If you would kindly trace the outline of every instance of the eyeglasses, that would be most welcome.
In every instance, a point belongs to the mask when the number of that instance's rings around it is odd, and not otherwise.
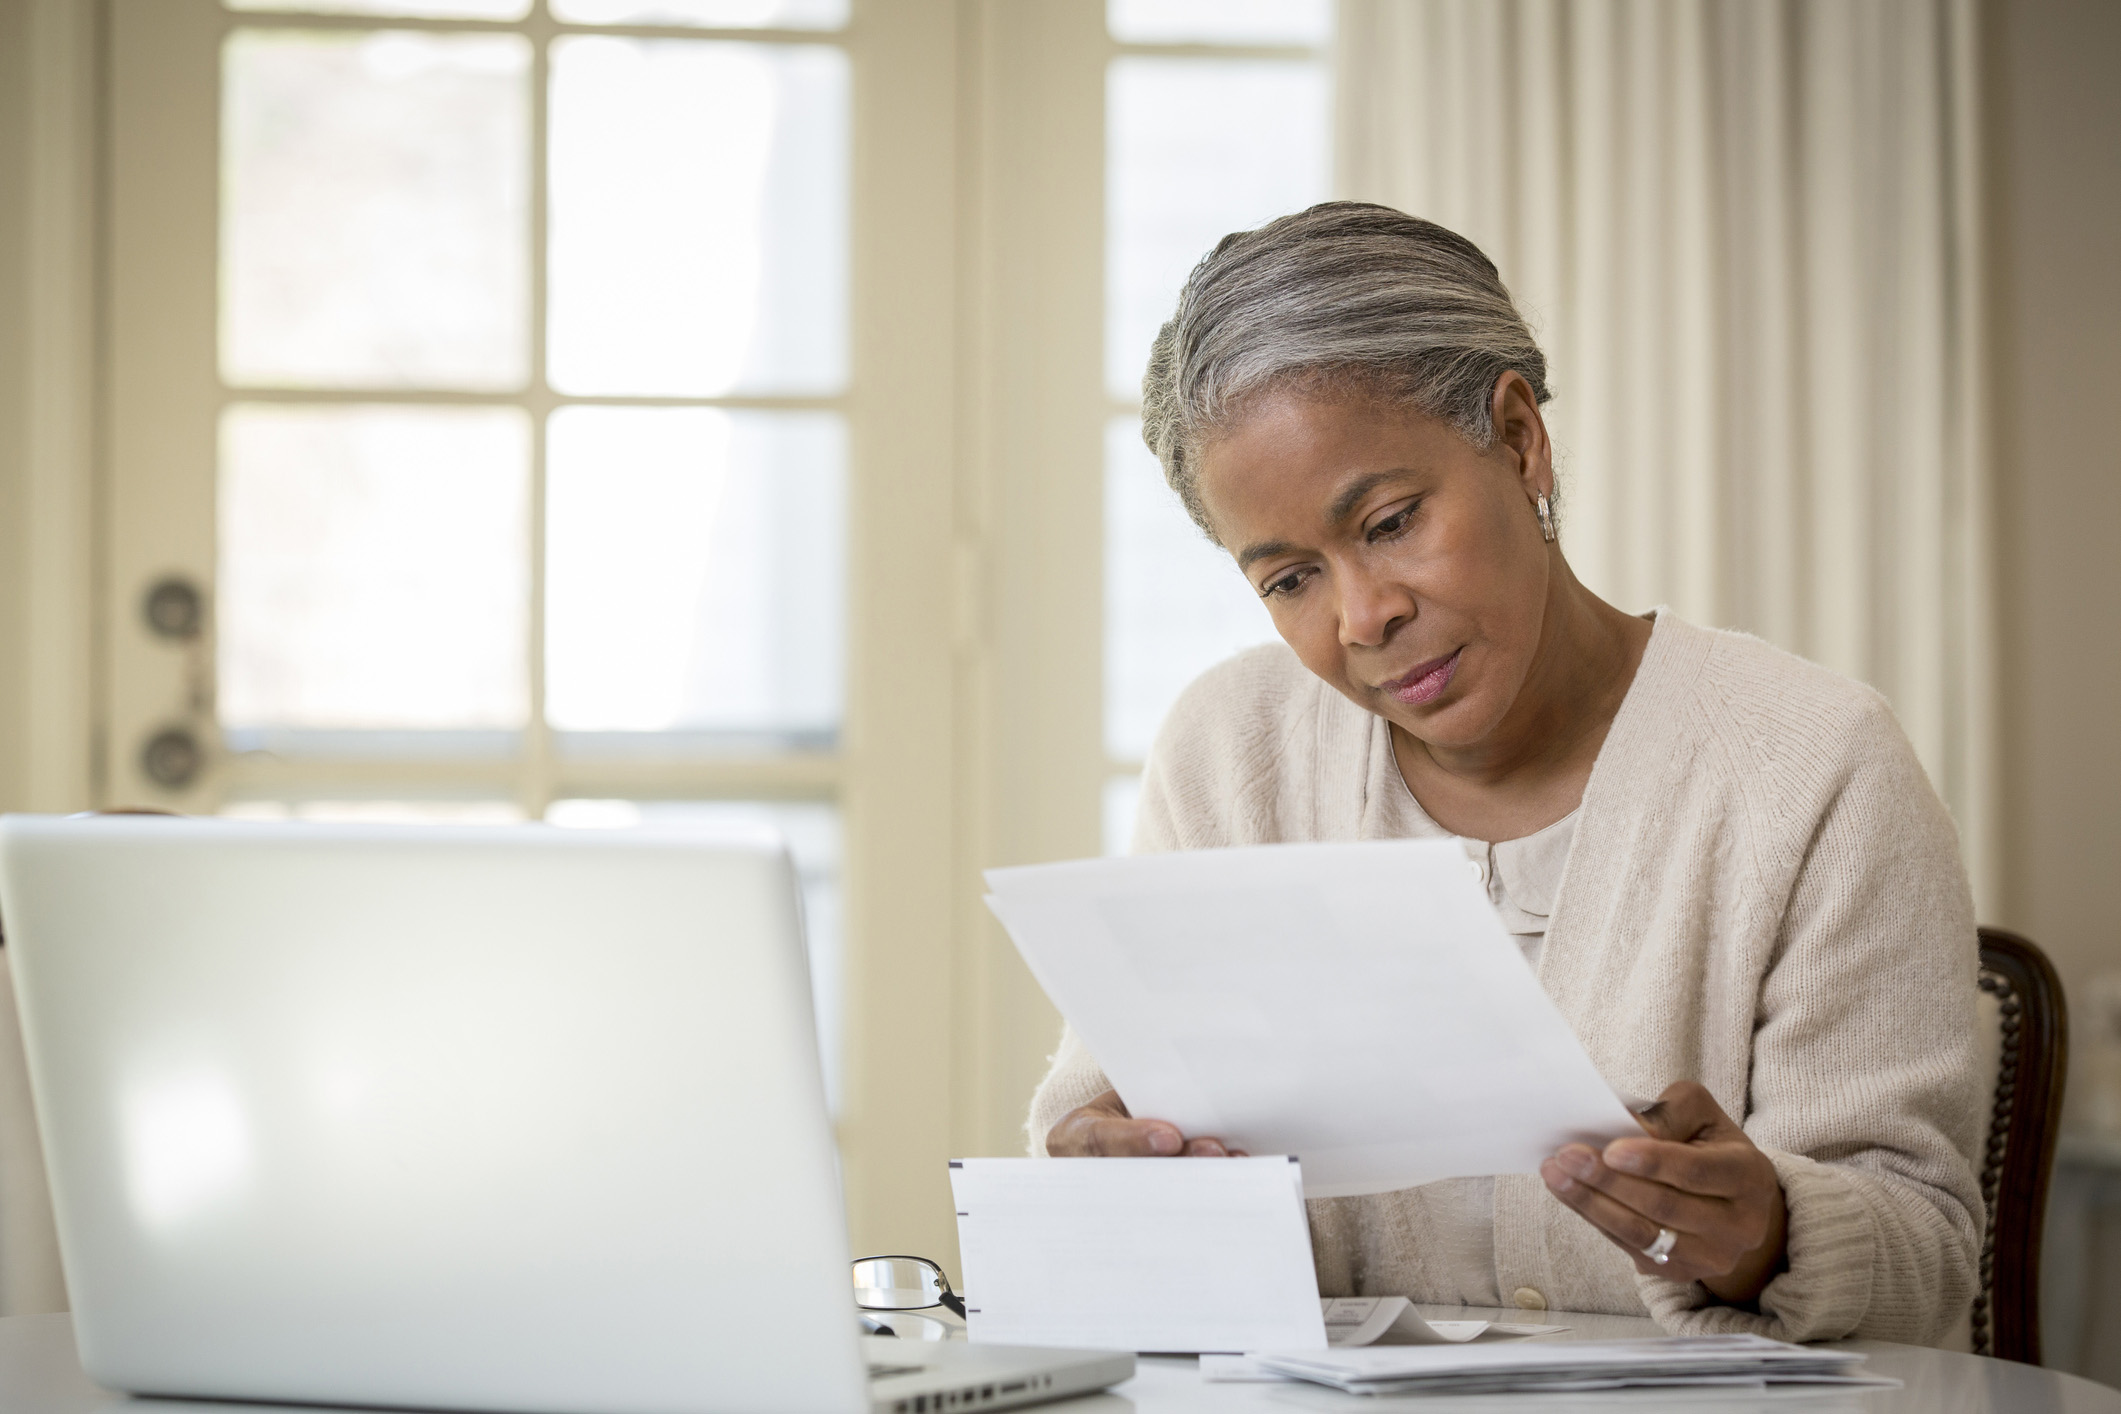
[[[942,1306],[961,1318],[966,1315],[963,1299],[953,1292],[941,1267],[930,1259],[904,1255],[878,1255],[857,1259],[851,1264],[856,1307],[872,1311],[915,1311]]]

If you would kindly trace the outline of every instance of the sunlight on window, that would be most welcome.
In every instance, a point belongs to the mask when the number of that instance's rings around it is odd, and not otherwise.
[[[570,731],[699,730],[829,738],[839,723],[844,635],[844,436],[840,419],[830,414],[769,414],[702,409],[566,408],[552,416],[548,446],[548,721]]]
[[[562,22],[588,24],[647,24],[745,28],[835,29],[847,23],[848,0],[552,0],[553,15]]]
[[[1103,852],[1109,856],[1126,855],[1131,849],[1142,786],[1140,775],[1128,774],[1108,778],[1102,791]]]
[[[219,499],[218,667],[221,720],[232,727],[387,728],[521,728],[527,713],[527,654],[529,426],[519,409],[488,407],[314,407],[237,404],[223,415]]]
[[[1107,91],[1107,259],[1106,382],[1111,397],[1129,402],[1137,398],[1148,351],[1193,266],[1225,235],[1310,205],[1327,197],[1329,181],[1329,88],[1326,67],[1316,62],[1122,56],[1110,64]]]
[[[1112,38],[1128,43],[1212,43],[1238,45],[1293,45],[1320,46],[1330,41],[1333,30],[1333,0],[1107,0],[1107,25]]]
[[[265,386],[508,390],[528,377],[529,43],[516,34],[237,30],[227,42],[224,59],[221,367],[228,383]]]
[[[845,380],[847,64],[837,48],[575,35],[552,44],[549,375],[555,388],[571,394],[710,396],[734,393],[823,394],[838,392]]]
[[[1105,499],[1106,602],[1105,649],[1106,751],[1115,762],[1141,761],[1172,702],[1199,673],[1239,650],[1277,638],[1270,614],[1225,551],[1212,544],[1191,521],[1140,438],[1137,420],[1117,417],[1107,424]]]
[[[1106,382],[1115,402],[1134,402],[1150,345],[1195,263],[1223,236],[1324,199],[1328,187],[1329,93],[1324,65],[1314,61],[1121,56],[1110,64],[1107,92]],[[1108,423],[1105,454],[1105,744],[1115,765],[1141,761],[1171,704],[1195,676],[1235,651],[1275,637],[1270,616],[1226,555],[1193,526],[1140,439],[1139,420],[1129,416]],[[1235,40],[1264,7],[1178,4],[1171,0],[1112,0],[1113,33],[1145,38],[1150,21],[1171,26],[1157,37]],[[1121,842],[1108,793],[1107,846]],[[1287,4],[1290,16],[1310,7]]]

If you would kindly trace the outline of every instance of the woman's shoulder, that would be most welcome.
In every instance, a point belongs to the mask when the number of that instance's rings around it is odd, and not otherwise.
[[[1701,628],[1665,615],[1645,660],[1651,698],[1660,708],[1644,737],[1665,736],[1661,750],[1670,752],[1669,732],[1696,739],[1706,762],[1727,765],[1755,800],[1784,809],[1821,804],[1860,775],[1895,792],[1911,791],[1934,800],[1934,790],[1888,700],[1873,687],[1739,630]]]
[[[1713,713],[1712,722],[1739,739],[1761,747],[1803,747],[1815,758],[1829,757],[1842,750],[1865,754],[1887,741],[1905,743],[1905,735],[1888,701],[1876,688],[1740,630],[1700,628],[1675,622],[1674,628],[1704,639],[1696,693],[1699,704]]]

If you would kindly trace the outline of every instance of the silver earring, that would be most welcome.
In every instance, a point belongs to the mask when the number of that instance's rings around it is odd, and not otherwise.
[[[1548,495],[1541,493],[1536,499],[1536,512],[1543,540],[1551,544],[1557,539],[1557,532]]]

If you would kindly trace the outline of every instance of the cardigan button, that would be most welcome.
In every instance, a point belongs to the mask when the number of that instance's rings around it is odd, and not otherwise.
[[[1528,1286],[1516,1288],[1512,1298],[1518,1308],[1530,1311],[1539,1311],[1547,1309],[1547,1301],[1543,1294],[1537,1289]]]

